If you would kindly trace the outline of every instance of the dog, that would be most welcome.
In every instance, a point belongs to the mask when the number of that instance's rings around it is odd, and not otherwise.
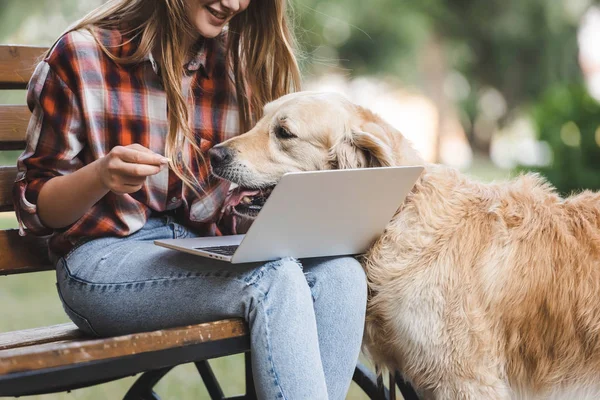
[[[284,173],[294,171],[412,165],[425,165],[425,170],[383,234],[360,259],[368,277],[369,291],[364,340],[364,349],[377,366],[400,371],[426,399],[600,399],[600,195],[587,190],[564,199],[540,176],[529,173],[501,183],[480,183],[449,167],[424,162],[402,134],[373,113],[334,93],[299,92],[282,97],[264,107],[264,115],[251,131],[215,146],[209,153],[213,174],[238,184],[235,204],[230,204],[240,216],[254,217],[265,199],[264,192],[270,190]]]

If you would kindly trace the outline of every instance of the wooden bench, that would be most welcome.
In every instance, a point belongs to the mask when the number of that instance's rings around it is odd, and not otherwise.
[[[17,396],[64,391],[93,385],[137,374],[143,373],[125,395],[125,399],[159,399],[152,387],[170,370],[180,364],[194,362],[212,399],[223,399],[224,395],[207,360],[213,358],[245,352],[246,374],[246,394],[236,399],[256,399],[250,365],[248,328],[242,319],[228,319],[202,324],[102,339],[87,337],[72,323],[5,333],[0,333],[0,396]],[[20,274],[54,269],[47,257],[46,239],[30,235],[20,237],[17,229],[0,230],[0,275]],[[0,45],[0,89],[25,89],[37,60],[46,49],[38,47]],[[0,150],[21,150],[25,148],[26,130],[31,112],[23,105],[0,105]],[[375,375],[359,363],[353,378],[371,399],[391,398],[380,377],[378,385]],[[11,192],[16,173],[16,166],[0,166],[0,212],[13,211]],[[405,388],[400,387],[406,399],[416,398]]]

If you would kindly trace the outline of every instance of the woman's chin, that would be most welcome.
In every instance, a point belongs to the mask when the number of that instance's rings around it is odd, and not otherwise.
[[[218,36],[224,30],[221,28],[216,27],[212,26],[208,27],[202,26],[204,27],[197,27],[197,30],[200,35],[205,38],[210,39],[211,39]]]

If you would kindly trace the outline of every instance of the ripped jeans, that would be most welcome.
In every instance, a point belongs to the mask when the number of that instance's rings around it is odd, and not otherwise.
[[[193,233],[175,222],[171,215],[152,216],[142,229],[125,238],[109,237],[84,241],[64,257],[57,260],[57,284],[66,314],[83,330],[93,335],[110,336],[206,322],[224,318],[243,317],[250,326],[253,373],[258,397],[262,399],[345,399],[361,347],[367,294],[365,275],[359,263],[352,257],[334,257],[297,260],[288,258],[266,263],[230,264],[156,246],[152,241],[157,239],[195,237]]]

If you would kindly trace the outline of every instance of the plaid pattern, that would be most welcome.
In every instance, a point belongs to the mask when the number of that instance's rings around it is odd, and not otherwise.
[[[221,210],[230,183],[208,176],[206,167],[191,163],[191,168],[200,179],[205,195],[199,198],[168,168],[148,178],[140,191],[120,196],[110,192],[73,224],[60,230],[53,230],[43,225],[37,215],[36,204],[40,190],[46,181],[53,177],[68,174],[108,153],[114,146],[138,143],[159,154],[163,154],[168,130],[166,95],[151,54],[141,63],[134,65],[119,65],[105,55],[89,32],[83,30],[68,33],[59,40],[48,57],[37,66],[29,84],[27,102],[32,114],[27,133],[27,146],[17,161],[18,173],[13,190],[13,197],[21,234],[50,235],[50,252],[64,256],[80,238],[110,236],[126,236],[140,229],[152,212],[175,210],[182,223],[204,235],[227,234]],[[238,113],[232,76],[226,69],[223,37],[200,40],[195,47],[195,55],[182,71],[183,88],[188,97],[191,123],[201,148],[208,161],[207,151],[214,145],[239,133]],[[97,38],[116,56],[132,55],[137,45],[136,40],[127,40],[117,31],[96,29]],[[192,150],[187,144],[177,155],[188,160]]]

